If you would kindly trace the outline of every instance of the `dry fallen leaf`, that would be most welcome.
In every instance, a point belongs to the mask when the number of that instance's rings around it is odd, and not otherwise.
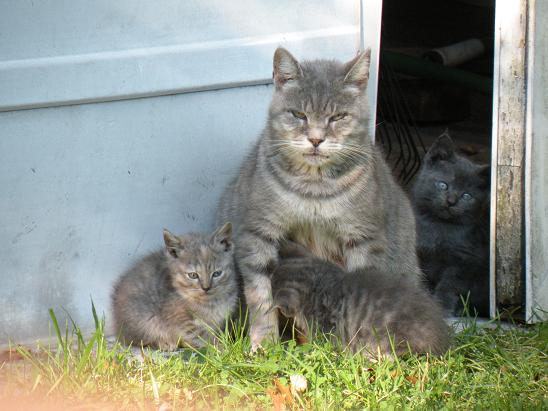
[[[14,361],[23,360],[24,358],[19,352],[16,348],[11,348],[0,351],[0,363]]]
[[[282,395],[278,393],[277,389],[271,388],[270,388],[266,390],[266,392],[271,398],[273,403],[273,410],[276,411],[284,411],[285,409],[285,402]]]
[[[418,378],[414,375],[409,375],[405,377],[406,380],[413,384],[416,384],[418,380]]]
[[[271,398],[273,402],[275,411],[281,411],[285,410],[286,405],[292,406],[294,402],[292,391],[289,387],[283,384],[279,379],[275,379],[274,381],[275,388],[271,388],[266,390],[266,392]]]

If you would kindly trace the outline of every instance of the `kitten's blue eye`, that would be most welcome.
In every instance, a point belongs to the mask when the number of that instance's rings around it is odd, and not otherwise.
[[[222,275],[222,271],[217,271],[213,272],[212,276],[213,278],[217,278],[221,276]]]
[[[463,193],[462,195],[462,199],[468,201],[472,199],[472,195],[471,195],[468,193]]]
[[[448,189],[448,184],[442,181],[438,181],[437,183],[436,181],[436,187],[440,190],[444,191]]]
[[[329,118],[329,122],[335,122],[344,119],[349,114],[345,113],[339,113],[335,115],[334,115]]]
[[[300,111],[292,110],[290,110],[290,113],[296,118],[302,120],[306,120],[307,118],[305,113]]]
[[[187,273],[187,276],[191,279],[197,279],[199,277],[197,273],[195,272],[191,272]]]

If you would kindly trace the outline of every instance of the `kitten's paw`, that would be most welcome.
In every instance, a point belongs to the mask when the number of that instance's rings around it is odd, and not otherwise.
[[[158,349],[162,351],[175,351],[178,347],[178,345],[177,344],[164,342],[159,342],[157,345]]]

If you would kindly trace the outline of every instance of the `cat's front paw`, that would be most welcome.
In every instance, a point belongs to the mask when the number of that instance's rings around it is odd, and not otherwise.
[[[255,353],[263,350],[262,343],[265,341],[277,342],[279,338],[278,332],[277,325],[270,324],[266,324],[261,326],[262,325],[251,326],[250,332],[251,348],[251,352]]]

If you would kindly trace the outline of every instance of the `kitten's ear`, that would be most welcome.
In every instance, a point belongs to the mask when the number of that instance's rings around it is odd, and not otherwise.
[[[276,293],[274,300],[274,308],[277,308],[284,317],[289,318],[294,318],[297,314],[297,308],[295,308],[299,306],[299,296],[297,291],[292,289],[282,289]]]
[[[274,53],[273,64],[273,79],[277,89],[281,89],[288,81],[295,80],[303,75],[302,69],[297,60],[285,49],[279,46]]]
[[[232,235],[232,225],[229,221],[223,225],[223,226],[219,228],[212,234],[211,241],[213,245],[221,247],[223,251],[227,252],[232,250],[233,246]]]
[[[455,156],[455,147],[453,142],[449,134],[447,129],[432,145],[429,149],[425,156],[425,162],[430,165],[432,165],[439,161],[451,161]]]
[[[371,49],[366,49],[368,50],[358,52],[357,56],[349,62],[345,64],[345,73],[344,83],[353,86],[357,86],[361,90],[365,89],[369,78],[370,68],[370,63]]]
[[[278,309],[281,314],[286,318],[290,319],[295,317],[297,313],[293,308],[288,305],[284,304],[280,305],[276,305],[274,308]]]
[[[167,253],[176,259],[179,255],[179,251],[183,249],[183,244],[180,238],[171,233],[170,231],[164,228],[163,231],[163,235],[164,241],[166,248]]]

